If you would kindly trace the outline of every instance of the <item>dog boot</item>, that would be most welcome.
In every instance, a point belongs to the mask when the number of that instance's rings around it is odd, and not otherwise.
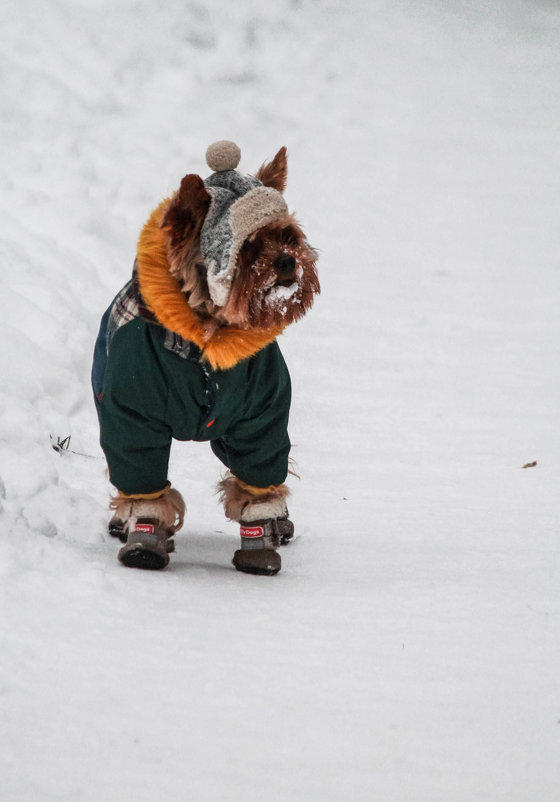
[[[276,550],[279,546],[288,543],[293,536],[294,528],[288,517],[286,502],[289,490],[284,484],[260,488],[248,485],[229,473],[224,477],[219,486],[223,505],[227,517],[240,523],[241,527],[241,548],[235,552],[233,563],[236,569],[248,573],[267,575],[275,575],[281,568],[281,559]]]
[[[127,525],[125,521],[115,515],[109,522],[108,527],[108,534],[113,537],[118,538],[122,543],[126,543],[128,538],[127,531]],[[172,554],[175,550],[175,544],[171,534],[168,539],[166,545],[167,552]]]
[[[136,518],[128,534],[126,544],[119,550],[118,560],[128,567],[132,567],[153,570],[158,570],[167,566],[169,562],[169,552],[173,550],[172,532],[162,525],[154,518]]]
[[[122,543],[126,543],[127,535],[125,521],[119,517],[115,513],[109,522],[108,527],[108,534],[113,537],[118,538]]]
[[[270,518],[248,523],[241,523],[240,529],[241,539],[241,548],[235,552],[232,562],[236,569],[246,573],[271,576],[277,574],[281,568],[281,557],[276,550],[281,543],[281,528],[277,519]]]
[[[122,540],[126,534],[126,542],[118,554],[119,561],[128,567],[140,568],[150,570],[160,570],[169,564],[169,553],[174,551],[173,535],[182,526],[185,510],[184,502],[179,491],[168,489],[160,498],[150,499],[120,497],[114,500],[111,506],[116,511],[109,527],[110,533]]]
[[[294,538],[294,523],[288,518],[286,513],[286,516],[276,519],[276,523],[278,530],[280,545],[286,545]]]
[[[168,550],[169,532],[166,528],[160,526],[156,518],[137,518],[128,531],[126,543],[120,550],[117,557],[125,566],[152,570],[158,570],[167,566],[169,562]]]

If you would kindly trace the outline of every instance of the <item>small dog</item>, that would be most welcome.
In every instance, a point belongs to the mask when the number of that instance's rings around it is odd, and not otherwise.
[[[271,162],[261,165],[255,177],[242,175],[236,170],[241,154],[234,142],[221,141],[210,146],[205,157],[213,173],[205,180],[194,174],[185,175],[177,192],[155,209],[141,232],[132,277],[104,314],[95,348],[92,381],[110,479],[117,491],[109,506],[115,511],[108,530],[124,542],[118,559],[128,567],[159,569],[168,565],[173,535],[182,525],[186,504],[166,478],[171,440],[206,440],[229,471],[218,487],[227,517],[241,524],[241,546],[232,558],[235,569],[248,573],[274,575],[282,566],[277,547],[293,537],[293,525],[288,516],[286,480],[290,447],[287,426],[290,401],[290,377],[277,343],[276,336],[310,309],[320,289],[316,266],[317,256],[283,198],[287,174],[286,148],[281,148]]]

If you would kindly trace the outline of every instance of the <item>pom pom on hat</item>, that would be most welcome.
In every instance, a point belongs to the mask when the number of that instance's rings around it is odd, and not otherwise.
[[[234,170],[238,165],[241,157],[241,153],[239,148],[233,141],[222,140],[211,144],[207,149],[206,154],[206,161],[211,170],[215,172],[220,172],[228,170]]]

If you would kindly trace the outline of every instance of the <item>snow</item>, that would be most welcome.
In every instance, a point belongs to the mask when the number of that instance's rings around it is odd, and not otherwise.
[[[195,3],[91,0],[5,0],[1,12],[1,276],[3,307],[0,349],[0,460],[1,572],[0,763],[3,802],[201,800],[449,802],[556,802],[560,797],[560,565],[558,490],[560,451],[557,356],[559,321],[560,9],[548,0],[459,0],[446,4],[421,0],[292,0]],[[169,570],[155,574],[122,568],[106,532],[108,486],[89,385],[91,353],[101,313],[130,274],[136,239],[148,214],[188,171],[207,174],[203,156],[210,141],[237,140],[248,173],[286,144],[290,169],[287,198],[319,253],[323,294],[310,314],[281,338],[295,387],[291,434],[301,481],[292,480],[291,511],[298,537],[283,553],[283,571],[273,579],[237,574],[229,563],[237,544],[237,527],[224,519],[213,492],[221,466],[203,444],[175,444],[170,477],[187,498],[189,515]],[[59,455],[50,444],[70,435],[70,451]]]

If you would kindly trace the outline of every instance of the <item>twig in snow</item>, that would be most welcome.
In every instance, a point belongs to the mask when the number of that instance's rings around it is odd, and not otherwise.
[[[64,438],[57,437],[55,443],[55,438],[50,434],[50,439],[52,447],[57,453],[62,454],[66,452],[91,459],[102,459],[102,457],[87,454],[69,449],[71,438],[71,434]]]

